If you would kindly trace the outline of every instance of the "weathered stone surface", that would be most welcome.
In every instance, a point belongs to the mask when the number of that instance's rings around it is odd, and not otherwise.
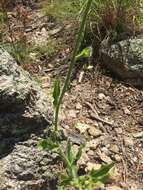
[[[48,98],[43,92],[38,84],[34,81],[32,79],[29,74],[20,67],[17,64],[14,60],[5,50],[1,49],[0,50],[0,115],[2,112],[3,116],[7,114],[12,115],[13,118],[20,114],[24,121],[25,120],[34,120],[39,123],[42,122],[50,123],[51,119],[51,112],[52,114],[51,104]],[[8,132],[6,130],[6,126],[3,130],[2,125],[0,122],[0,133],[4,135]],[[14,119],[13,122],[15,122]]]
[[[19,141],[18,137],[19,138],[23,138],[34,131],[37,132],[51,124],[52,116],[53,117],[51,104],[48,97],[45,95],[40,87],[36,82],[32,80],[31,76],[19,66],[17,64],[15,61],[4,49],[0,48],[0,156],[5,148],[5,145],[14,140]]]
[[[101,47],[100,52],[102,60],[102,61],[107,68],[109,68],[114,74],[118,76],[122,79],[134,85],[143,87],[143,36],[139,36],[135,38],[122,41],[119,42],[110,46],[106,46]]]
[[[49,153],[45,151],[39,150],[37,146],[38,141],[43,137],[47,136],[50,131],[49,129],[53,117],[53,113],[51,104],[49,98],[43,92],[39,84],[32,80],[32,77],[18,65],[15,61],[4,49],[0,48],[0,159],[0,190],[46,190],[55,189],[56,182],[59,169],[57,155]]]
[[[7,156],[0,160],[0,190],[45,190],[56,189],[56,182],[59,169],[58,167],[57,160],[57,155],[55,154],[48,154],[47,152],[40,150],[35,146],[37,142],[32,140],[28,140],[28,141],[16,145],[12,152]]]

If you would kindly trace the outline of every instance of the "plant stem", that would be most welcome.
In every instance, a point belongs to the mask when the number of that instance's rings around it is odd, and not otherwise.
[[[87,0],[87,3],[86,3],[82,18],[81,22],[80,27],[76,41],[73,53],[69,67],[66,77],[63,88],[58,101],[55,112],[55,121],[54,123],[55,127],[55,131],[58,131],[58,119],[60,106],[62,102],[62,100],[69,84],[72,71],[74,65],[76,60],[76,56],[78,52],[83,38],[84,32],[85,27],[88,14],[90,10],[92,2],[92,0]]]

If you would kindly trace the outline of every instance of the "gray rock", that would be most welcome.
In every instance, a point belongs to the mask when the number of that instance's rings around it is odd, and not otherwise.
[[[53,114],[51,103],[48,98],[43,92],[39,84],[34,81],[31,77],[29,73],[23,70],[15,61],[4,49],[0,48],[0,156],[6,148],[5,145],[10,143],[8,141],[12,139],[25,138],[25,135],[28,136],[28,134],[35,132],[39,133],[39,131],[49,126],[50,126],[52,120]]]
[[[16,130],[21,127],[20,126],[16,126],[19,128],[13,128],[14,123],[17,124],[17,119],[20,118],[23,124],[25,121],[27,125],[25,125],[24,130],[26,130],[26,129],[30,122],[31,126],[30,131],[34,126],[31,125],[33,123],[38,123],[38,124],[42,123],[42,126],[45,122],[46,126],[50,121],[51,123],[52,111],[51,104],[48,97],[44,94],[42,90],[36,82],[32,80],[31,76],[19,66],[17,64],[14,60],[5,50],[1,49],[0,50],[0,115],[1,113],[0,118],[0,134],[3,136],[7,135],[7,132],[9,132],[9,136],[20,132]],[[7,117],[7,120],[4,118]],[[8,127],[7,125],[8,122]]]
[[[58,167],[57,160],[58,160],[56,154],[49,154],[49,153],[39,149],[30,142],[32,141],[28,141],[25,143],[21,143],[18,145],[16,145],[12,152],[7,156],[0,160],[0,190],[47,190],[56,189],[57,176],[59,171],[60,171]]]
[[[53,113],[51,104],[50,100],[43,92],[39,84],[32,80],[32,78],[28,72],[24,71],[15,61],[4,49],[0,48],[0,159],[0,190],[47,190],[56,189],[57,176],[59,171],[60,171],[58,162],[59,162],[58,155],[38,149],[37,144],[40,139],[44,136],[48,134],[47,131],[50,132],[50,128],[53,117]]]
[[[120,77],[122,79],[134,85],[143,87],[143,36],[138,36],[138,37],[122,41],[119,42],[110,46],[106,45],[101,45],[100,53],[103,64],[109,69],[116,75]]]

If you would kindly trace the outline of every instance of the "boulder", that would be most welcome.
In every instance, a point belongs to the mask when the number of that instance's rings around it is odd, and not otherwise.
[[[136,86],[143,87],[143,36],[137,36],[137,37],[121,41],[117,43],[110,45],[101,45],[100,52],[102,62],[110,71],[123,80]]]
[[[56,189],[57,179],[58,172],[60,171],[58,163],[57,155],[55,154],[49,154],[48,152],[38,149],[36,145],[38,141],[34,140],[31,139],[24,142],[18,143],[10,154],[6,156],[0,160],[0,190],[49,190]]]
[[[37,82],[33,80],[29,73],[23,70],[15,61],[4,49],[0,49],[0,132],[1,138],[15,135],[19,135],[25,131],[29,130],[30,132],[34,127],[37,131],[38,126],[40,129],[40,125],[45,126],[49,125],[51,122],[53,113],[51,104],[50,99],[42,90],[40,86]]]
[[[43,150],[40,150],[37,146],[38,142],[44,137],[48,138],[48,134],[50,133],[51,125],[53,118],[53,112],[52,105],[50,99],[42,90],[39,84],[35,81],[33,79],[28,72],[24,71],[15,61],[8,52],[1,48],[0,49],[0,169],[0,190],[46,190],[55,189],[58,171],[60,171],[58,162],[59,162],[57,155]]]
[[[39,84],[34,81],[28,72],[24,71],[20,66],[18,66],[14,59],[10,56],[8,52],[1,48],[0,49],[0,156],[5,150],[7,145],[12,143],[13,139],[14,140],[18,141],[26,136],[26,139],[30,133],[36,132],[39,133],[39,131],[50,126],[52,120],[53,114],[50,98],[45,95],[42,90]]]

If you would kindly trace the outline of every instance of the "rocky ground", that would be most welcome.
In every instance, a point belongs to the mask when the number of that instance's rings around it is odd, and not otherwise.
[[[86,146],[79,164],[80,168],[85,168],[88,172],[92,168],[98,168],[103,163],[109,163],[113,161],[116,163],[116,175],[105,187],[106,190],[143,190],[143,91],[120,81],[114,77],[106,70],[100,68],[95,59],[95,63],[89,70],[82,67],[78,68],[73,74],[71,86],[65,96],[60,114],[60,125],[67,134],[73,143],[73,149],[76,151],[82,142],[86,142]],[[39,56],[35,53],[30,53],[33,61],[22,66],[32,74],[39,80],[42,87],[47,94],[51,92],[53,81],[56,75],[64,79],[66,72],[75,32],[74,27],[77,28],[77,25],[74,21],[69,23],[68,21],[64,22],[64,23],[52,21],[47,17],[43,16],[39,8],[33,10],[29,10],[29,15],[30,21],[25,29],[26,34],[29,44],[33,44],[37,43],[43,45],[46,40],[51,39],[55,42],[54,51],[49,55],[43,55]],[[18,26],[13,15],[11,19],[13,22],[13,27]],[[15,27],[15,33],[19,32]],[[28,152],[28,148],[22,150]],[[15,152],[13,152],[14,156],[16,160]],[[7,33],[4,38],[7,39]],[[1,162],[5,164],[5,160]],[[41,189],[45,187],[44,184]],[[19,145],[15,148],[18,149]]]

